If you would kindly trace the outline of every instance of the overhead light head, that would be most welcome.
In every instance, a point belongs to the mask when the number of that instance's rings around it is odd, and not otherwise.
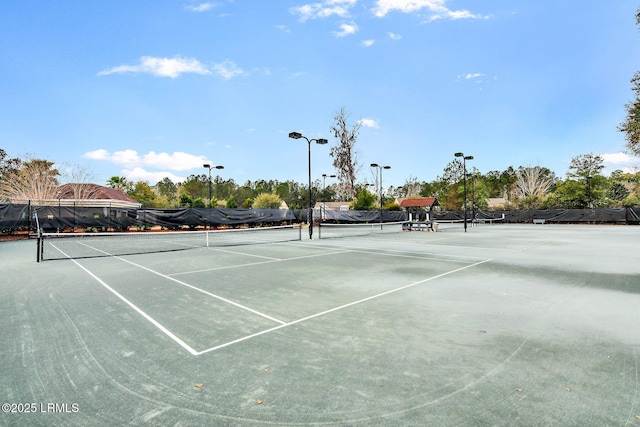
[[[219,165],[214,167],[217,169],[224,169],[224,166]]]
[[[327,144],[328,142],[328,140],[327,139],[319,138],[320,139],[316,139],[317,144]]]
[[[203,164],[204,169],[205,168],[209,168],[209,170],[211,166],[209,165],[211,164]]]
[[[370,166],[373,167],[377,167],[380,166],[376,163],[371,163]]]
[[[289,135],[289,137],[294,139],[298,139],[302,138],[302,135],[298,132],[290,132]]]
[[[465,156],[464,159],[467,160],[472,160],[475,158],[472,156]]]
[[[465,155],[461,152],[458,152],[453,155],[456,157],[462,157]]]
[[[383,166],[384,169],[391,169],[391,166]]]

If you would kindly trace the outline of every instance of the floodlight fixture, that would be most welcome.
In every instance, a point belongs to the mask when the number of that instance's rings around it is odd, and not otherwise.
[[[325,173],[321,175],[323,179],[323,193],[322,191],[323,198],[321,206],[321,221],[324,221],[326,214],[326,178],[334,178],[338,177],[334,174],[327,174]]]
[[[454,153],[454,157],[463,157],[463,165],[464,197],[464,230],[466,234],[467,228],[467,197],[466,182],[467,178],[466,165],[466,160],[472,160],[475,158],[471,155],[465,156],[463,152],[458,152]]]
[[[204,165],[203,163],[203,167],[208,169],[208,177],[209,207],[211,207],[212,192],[211,177],[211,169],[216,169],[221,170],[219,169],[224,169],[224,166],[218,165],[213,166],[209,163],[205,163]]]
[[[312,200],[312,193],[311,170],[311,142],[315,142],[320,145],[328,144],[328,140],[323,138],[310,139],[298,132],[291,132],[287,135],[293,139],[300,139],[302,138],[306,140],[308,144],[308,176],[309,183],[308,190],[308,197],[309,201],[308,210],[308,217],[309,239],[312,240],[313,228],[313,212],[311,198]]]
[[[376,178],[377,184],[379,181],[379,187],[380,209],[379,213],[380,215],[380,226],[382,229],[383,215],[383,205],[382,182],[382,170],[387,169],[385,170],[391,169],[391,166],[385,165],[380,165],[376,163],[371,163],[370,166],[379,169],[379,175],[377,170],[376,173]]]

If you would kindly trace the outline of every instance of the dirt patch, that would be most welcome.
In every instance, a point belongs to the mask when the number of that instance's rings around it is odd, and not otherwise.
[[[15,232],[17,233],[5,234],[0,234],[0,242],[5,241],[25,240],[29,238],[29,233],[27,232]]]

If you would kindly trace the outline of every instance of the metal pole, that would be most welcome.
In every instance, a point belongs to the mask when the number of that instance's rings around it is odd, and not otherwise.
[[[310,139],[304,136],[298,132],[290,132],[288,137],[295,139],[299,139],[304,138],[308,143],[308,179],[309,183],[308,194],[309,201],[308,202],[308,216],[309,238],[312,239],[313,229],[313,213],[311,201],[312,197],[311,180],[311,142],[314,141],[318,144],[323,145],[329,143],[325,138]]]
[[[466,168],[466,160],[473,160],[473,156],[465,156],[463,152],[458,152],[453,155],[456,157],[463,157],[463,184],[464,198],[463,202],[464,206],[463,205],[464,215],[464,232],[467,233],[467,202],[466,179],[467,175]]]
[[[463,180],[464,202],[464,231],[466,234],[467,230],[467,202],[466,181],[466,160],[464,156],[463,158],[463,170],[464,176]]]
[[[382,226],[383,220],[382,216],[383,214],[383,202],[382,185],[383,179],[382,181],[382,176],[383,172],[382,171],[383,167],[380,167],[379,186],[380,209],[379,211],[380,219],[380,227],[382,230],[383,224]]]
[[[307,139],[308,145],[308,179],[309,183],[308,194],[308,207],[309,205],[308,217],[309,239],[312,240],[313,230],[313,214],[311,200],[312,196],[311,181],[311,140]]]
[[[472,212],[471,225],[473,228],[475,219],[476,214],[475,201],[475,175],[473,172],[471,175],[472,195]]]
[[[208,180],[209,200],[209,204],[208,202],[209,208],[213,207],[211,205],[212,196],[212,192],[211,173],[211,168],[209,168]]]
[[[323,190],[321,210],[320,212],[321,216],[320,220],[322,223],[326,217],[326,180],[327,174],[323,174]]]

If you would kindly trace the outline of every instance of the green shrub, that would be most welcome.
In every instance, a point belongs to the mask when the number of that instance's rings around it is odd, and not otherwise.
[[[253,201],[252,207],[255,209],[278,209],[282,202],[281,198],[277,194],[273,193],[262,193],[255,197]]]

